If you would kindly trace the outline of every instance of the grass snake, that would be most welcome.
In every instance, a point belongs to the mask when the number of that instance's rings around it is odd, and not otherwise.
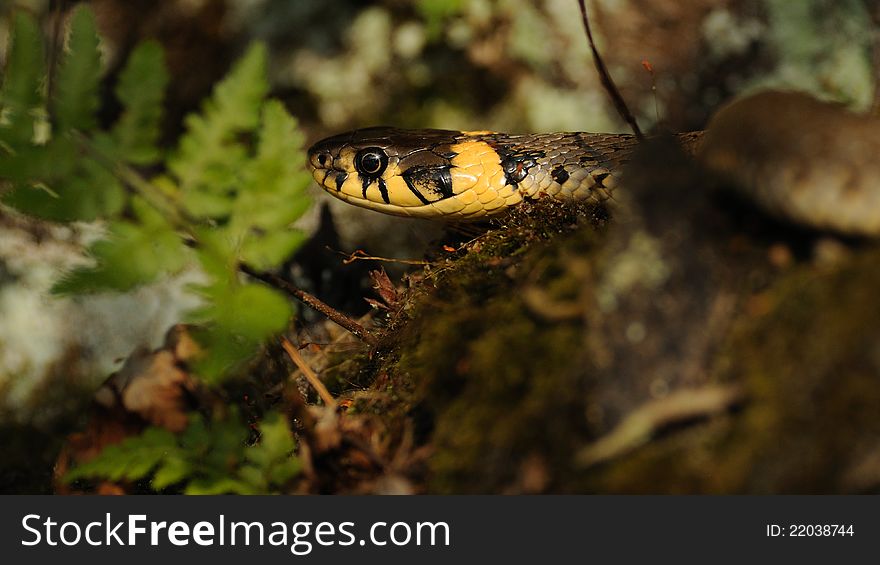
[[[500,214],[524,200],[546,196],[554,198],[605,201],[619,188],[621,171],[639,142],[634,135],[572,132],[513,135],[486,131],[416,130],[376,127],[352,131],[322,140],[308,150],[308,164],[317,183],[334,196],[352,204],[390,214],[453,221],[473,221]],[[769,91],[742,98],[721,108],[710,121],[705,132],[678,134],[682,146],[707,170],[725,178],[752,201],[771,214],[804,225],[854,235],[880,235],[880,119],[847,111],[840,105],[819,101],[802,93]]]

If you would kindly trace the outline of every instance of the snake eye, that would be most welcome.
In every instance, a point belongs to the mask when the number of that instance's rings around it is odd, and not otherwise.
[[[368,147],[358,152],[355,157],[354,163],[358,172],[365,175],[375,177],[381,175],[387,166],[388,162],[388,156],[381,148],[375,147]]]

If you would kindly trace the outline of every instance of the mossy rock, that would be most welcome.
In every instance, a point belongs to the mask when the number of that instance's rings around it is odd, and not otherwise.
[[[452,493],[555,492],[614,493],[820,493],[876,491],[880,474],[880,250],[866,242],[827,243],[827,236],[773,222],[743,204],[710,195],[697,172],[668,175],[663,191],[639,186],[638,175],[632,177],[633,201],[625,217],[607,227],[601,207],[541,204],[493,229],[411,290],[406,306],[390,326],[377,372],[400,393],[393,416],[417,421],[418,443],[431,450],[423,490]],[[662,417],[599,461],[585,462],[584,454],[645,410],[712,389],[737,391],[732,400],[707,411]],[[656,268],[666,274],[651,281],[639,276],[621,287],[610,308],[602,299],[624,255],[642,249],[631,258],[642,274]],[[823,246],[838,249],[835,260],[823,260],[814,250]]]

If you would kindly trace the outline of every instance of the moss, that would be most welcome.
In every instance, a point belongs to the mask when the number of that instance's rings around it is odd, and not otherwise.
[[[880,485],[880,470],[867,464],[880,446],[880,303],[875,297],[880,280],[880,252],[868,249],[826,272],[805,264],[775,282],[768,290],[754,298],[763,304],[758,315],[742,312],[722,353],[716,358],[714,379],[743,382],[749,399],[743,411],[715,418],[705,424],[659,438],[635,453],[584,477],[578,488],[605,492],[816,493],[876,491]]]
[[[542,328],[527,317],[520,303],[498,300],[477,314],[464,329],[447,323],[445,335],[435,336],[445,340],[444,345],[462,347],[461,338],[469,339],[463,351],[454,356],[455,365],[450,372],[434,373],[428,397],[435,403],[452,389],[460,392],[438,411],[433,442],[436,451],[431,465],[434,473],[433,488],[441,492],[498,492],[516,480],[523,463],[537,453],[551,465],[566,455],[558,449],[560,433],[567,438],[582,415],[581,399],[570,391],[580,389],[577,368],[572,363],[579,341],[580,330],[572,325]],[[429,343],[416,353],[418,361],[428,366],[434,353]]]
[[[846,476],[866,448],[876,448],[880,438],[880,312],[877,290],[880,286],[880,252],[873,250],[861,254],[829,272],[818,272],[811,268],[802,269],[781,281],[774,289],[774,305],[767,314],[746,322],[731,341],[731,350],[736,352],[725,373],[742,375],[754,396],[752,407],[744,414],[737,439],[731,443],[730,450],[742,450],[733,461],[740,463],[739,477],[735,476],[721,487],[763,492],[830,492],[847,489]]]
[[[675,213],[649,206],[650,220],[622,222],[607,232],[601,209],[542,203],[505,221],[432,267],[409,291],[399,314],[391,319],[381,349],[351,373],[378,394],[359,401],[356,409],[380,416],[395,439],[411,424],[416,446],[431,454],[415,478],[423,491],[449,493],[553,492],[608,493],[821,493],[877,491],[880,482],[880,363],[880,250],[853,241],[835,263],[812,258],[810,250],[822,246],[819,236],[749,216],[749,223],[718,223],[708,207],[719,205],[708,199],[703,205]],[[640,444],[590,467],[578,462],[578,455],[643,406],[673,393],[723,384],[740,387],[744,400],[699,416],[662,423]],[[783,264],[774,264],[772,250],[784,246],[797,251]],[[602,295],[613,289],[617,306],[602,310]],[[628,260],[636,271],[625,277],[617,273]]]
[[[549,466],[563,467],[561,460],[567,458],[571,446],[554,438],[569,438],[572,427],[584,432],[582,395],[571,393],[584,388],[578,358],[583,330],[582,316],[562,321],[545,319],[540,308],[526,302],[526,288],[539,282],[548,289],[549,300],[570,301],[583,286],[582,273],[572,269],[570,258],[596,246],[606,217],[596,207],[566,205],[550,202],[537,205],[540,210],[524,211],[483,236],[447,264],[411,295],[405,323],[391,329],[393,347],[377,370],[383,387],[395,388],[399,402],[396,407],[387,406],[389,420],[404,413],[417,420],[423,441],[430,441],[433,450],[429,490],[444,492],[498,492],[517,480],[523,465],[538,458]]]

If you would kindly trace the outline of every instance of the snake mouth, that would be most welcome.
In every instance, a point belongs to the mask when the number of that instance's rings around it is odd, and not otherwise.
[[[387,214],[405,217],[418,217],[427,218],[436,217],[437,213],[429,203],[417,206],[401,206],[379,202],[363,196],[363,189],[357,191],[345,189],[345,183],[350,179],[361,187],[362,181],[356,172],[346,170],[333,164],[334,162],[331,158],[319,159],[319,154],[310,152],[308,164],[315,182],[326,192],[343,201],[356,206],[382,212]],[[377,179],[375,184],[379,184]]]
[[[349,176],[349,172],[333,167],[326,168],[313,168],[313,177],[318,184],[328,191],[340,192],[345,182]]]

